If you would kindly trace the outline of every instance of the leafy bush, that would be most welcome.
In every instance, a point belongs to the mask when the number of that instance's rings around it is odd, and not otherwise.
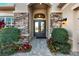
[[[9,28],[3,28],[1,32],[0,33],[0,43],[5,44],[5,45],[8,44],[19,41],[20,34],[20,30],[16,28],[11,28],[13,27]]]
[[[63,28],[54,28],[51,34],[51,39],[47,42],[51,41],[51,44],[48,43],[48,46],[51,51],[57,53],[55,52],[60,52],[64,54],[69,54],[71,49],[71,46],[69,42],[68,44],[69,36],[67,30]]]
[[[56,41],[60,43],[65,43],[69,40],[69,36],[67,30],[66,30],[63,28],[54,28],[51,34],[54,41]]]
[[[16,45],[12,44],[13,45],[9,44],[11,45],[7,45],[5,46],[0,48],[0,54],[1,56],[5,56],[10,55],[16,52],[17,52],[16,47]]]
[[[14,47],[11,46],[14,46],[14,43],[19,41],[20,34],[20,30],[16,28],[10,27],[12,28],[3,28],[1,32],[0,33],[0,55],[9,55],[15,52],[16,51]]]
[[[68,54],[70,53],[71,45],[69,43],[65,43],[65,44],[59,46],[60,48],[60,50],[59,50],[61,53]]]

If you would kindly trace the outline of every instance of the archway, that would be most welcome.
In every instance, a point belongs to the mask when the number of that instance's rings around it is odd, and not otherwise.
[[[42,4],[38,3],[32,3],[28,5],[29,9],[29,28],[30,30],[29,31],[32,37],[38,37],[35,35],[38,35],[41,39],[44,35],[44,37],[47,37],[48,33],[47,29],[48,31],[48,14],[50,6],[50,4],[48,3],[40,3]],[[34,33],[39,33],[37,34]],[[37,25],[37,23],[38,23],[38,24]]]

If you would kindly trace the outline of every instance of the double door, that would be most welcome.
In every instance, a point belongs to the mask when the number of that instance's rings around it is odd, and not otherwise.
[[[37,38],[45,38],[46,36],[46,21],[44,20],[34,20],[34,36]]]

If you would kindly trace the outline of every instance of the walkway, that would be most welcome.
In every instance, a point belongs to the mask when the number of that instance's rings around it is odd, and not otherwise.
[[[31,42],[32,46],[32,50],[29,52],[21,53],[23,52],[17,53],[16,53],[12,56],[52,56],[52,55],[47,46],[46,39],[33,39]]]

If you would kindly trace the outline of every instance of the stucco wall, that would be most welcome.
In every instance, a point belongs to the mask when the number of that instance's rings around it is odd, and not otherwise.
[[[61,10],[57,7],[58,5],[58,3],[51,3],[51,12],[56,12]]]
[[[75,4],[70,4],[65,8],[64,8],[62,12],[62,16],[63,18],[67,18],[66,24],[62,27],[66,28],[69,32],[69,35],[72,42],[72,50],[73,52],[77,52],[78,51],[77,46],[77,36],[76,38],[77,35],[75,29],[76,24],[75,26],[76,22],[75,24],[75,17],[76,15],[74,10],[72,10],[72,8],[74,5]]]
[[[15,9],[16,12],[28,12],[28,8],[27,7],[29,6],[26,6],[26,3],[16,3],[15,6],[16,6]]]
[[[74,17],[75,25],[75,29],[76,39],[77,47],[77,51],[79,51],[79,10],[78,10],[76,11],[75,12],[75,19]]]
[[[74,11],[70,8],[74,5],[72,4],[71,4],[65,8],[62,12],[62,18],[67,18],[66,24],[63,26],[65,28],[69,31],[73,32],[73,27],[74,23],[73,25],[74,15]]]

